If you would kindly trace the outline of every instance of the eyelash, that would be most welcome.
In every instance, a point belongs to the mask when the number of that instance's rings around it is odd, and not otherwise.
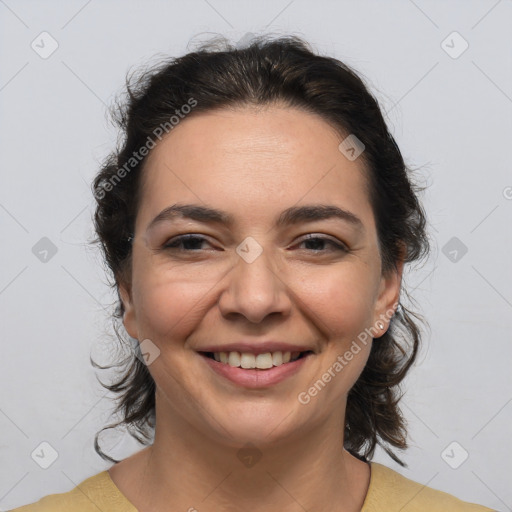
[[[177,250],[181,252],[199,252],[199,250],[188,250],[177,247],[184,242],[192,240],[199,240],[207,242],[206,238],[202,236],[193,234],[187,234],[178,236],[168,243],[163,246],[163,249],[173,250]],[[350,252],[344,244],[335,241],[329,238],[315,235],[309,235],[301,241],[300,244],[314,240],[320,240],[331,246],[334,251]],[[310,249],[314,253],[321,253],[327,251]]]

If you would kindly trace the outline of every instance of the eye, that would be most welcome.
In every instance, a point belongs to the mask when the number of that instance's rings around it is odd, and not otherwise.
[[[194,234],[188,234],[182,235],[176,237],[164,245],[163,248],[166,249],[182,251],[187,252],[197,252],[201,249],[201,245],[205,242],[209,242],[206,238],[202,236]]]
[[[326,245],[330,246],[330,251],[340,251],[347,252],[349,251],[345,244],[328,237],[315,235],[309,235],[301,241],[299,245],[306,244],[310,246],[309,250],[315,253],[322,252],[327,252],[322,248]]]
[[[163,246],[164,249],[185,252],[198,252],[203,249],[202,244],[209,241],[203,236],[195,234],[186,234],[175,237]],[[309,235],[298,244],[300,245],[306,244],[310,246],[306,250],[318,253],[336,251],[348,252],[350,250],[342,243],[329,237],[314,235]],[[331,249],[328,250],[324,249],[326,245]]]

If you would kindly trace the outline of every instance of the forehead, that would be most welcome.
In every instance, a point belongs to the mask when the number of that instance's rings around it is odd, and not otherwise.
[[[339,151],[338,146],[344,137],[318,115],[292,108],[278,107],[246,107],[233,110],[222,109],[206,113],[197,113],[185,119],[157,144],[146,160],[143,173],[143,187],[138,217],[146,223],[161,210],[176,202],[201,202],[233,212],[243,212],[253,220],[259,217],[272,216],[279,210],[300,203],[328,202],[356,211],[363,217],[371,215],[365,169],[361,157],[351,162]]]

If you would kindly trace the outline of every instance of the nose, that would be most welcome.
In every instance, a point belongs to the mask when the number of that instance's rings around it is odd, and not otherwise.
[[[252,323],[261,323],[268,315],[279,313],[284,316],[288,315],[291,307],[291,303],[287,285],[284,281],[284,277],[277,267],[275,260],[268,253],[269,251],[263,250],[259,256],[252,261],[239,257],[227,277],[227,285],[219,300],[219,307],[223,316],[227,318],[241,315]]]

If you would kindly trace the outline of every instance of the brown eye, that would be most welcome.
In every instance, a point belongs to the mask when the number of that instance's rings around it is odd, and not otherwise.
[[[326,252],[324,248],[326,245],[330,247],[330,250],[348,252],[348,250],[345,245],[330,238],[315,235],[311,235],[301,241],[299,245],[306,244],[310,246],[307,250],[315,252]]]
[[[191,252],[196,252],[202,249],[201,244],[208,241],[206,238],[198,235],[189,234],[187,235],[182,235],[175,238],[163,246],[164,249],[177,250]]]

